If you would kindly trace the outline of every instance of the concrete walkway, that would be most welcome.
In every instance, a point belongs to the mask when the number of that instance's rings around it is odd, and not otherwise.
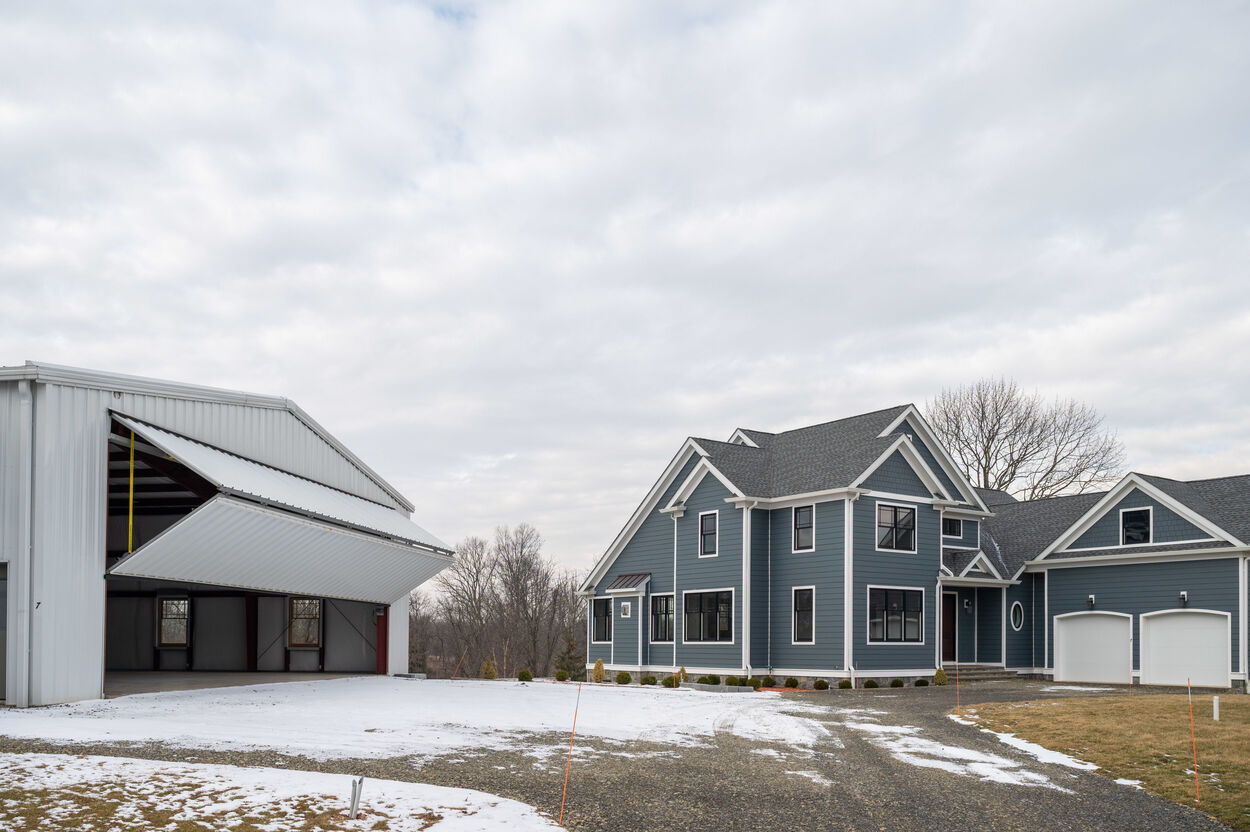
[[[190,672],[166,671],[113,671],[105,674],[105,698],[113,698],[142,693],[204,689],[224,687],[333,679],[364,675],[356,673],[281,672],[210,672],[206,671]]]

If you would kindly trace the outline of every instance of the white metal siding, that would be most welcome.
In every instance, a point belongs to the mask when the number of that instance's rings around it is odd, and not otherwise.
[[[262,590],[267,591],[388,603],[402,597],[448,565],[450,558],[304,518],[282,511],[264,508],[219,495],[112,568],[114,574]]]

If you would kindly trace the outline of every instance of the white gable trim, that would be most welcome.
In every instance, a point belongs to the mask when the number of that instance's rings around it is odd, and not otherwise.
[[[760,446],[741,430],[737,428],[728,440],[728,444],[733,444],[738,443],[755,448]]]
[[[929,425],[913,404],[909,406],[883,430],[879,437],[889,436],[904,421],[910,418],[917,431],[926,445],[938,460],[944,470],[961,492],[970,494],[977,508],[987,513],[991,513],[975,489],[950,456]]]
[[[1134,473],[1129,473],[1080,518],[1049,545],[1033,562],[1044,560],[1050,555],[1066,549],[1124,498],[1131,490],[1135,488],[1150,496],[1214,538],[1225,540],[1238,547],[1245,547],[1246,544],[1224,530],[1210,520],[1202,516],[1151,484]],[[1104,548],[1123,548],[1117,546]]]
[[[932,493],[936,493],[950,500],[952,497],[906,435],[900,435],[849,487],[854,488],[862,487],[864,481],[897,451],[901,454],[921,480],[930,490],[931,494],[922,499],[932,500]]]
[[[729,500],[741,500],[745,498],[741,490],[736,486],[711,463],[705,454],[675,493],[667,505],[659,511],[666,513],[682,510],[686,501],[706,476],[711,475],[717,478],[733,495]]]
[[[1000,580],[1004,580],[1003,577],[984,553],[979,551],[977,554],[961,572],[959,577],[966,577],[973,568],[980,564],[982,570]]]
[[[579,589],[580,593],[585,594],[600,580],[648,515],[655,509],[664,491],[689,460],[695,455],[704,456],[702,450],[693,439],[687,439],[612,543],[596,563]]]

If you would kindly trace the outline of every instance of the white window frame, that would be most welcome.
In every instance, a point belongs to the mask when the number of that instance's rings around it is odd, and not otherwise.
[[[1119,511],[1119,546],[1123,547],[1128,546],[1146,546],[1154,544],[1153,506],[1138,506],[1140,507],[1122,508]],[[1143,543],[1139,543],[1129,544],[1125,542],[1124,527],[1124,519],[1123,515],[1127,512],[1137,512],[1140,511],[1148,511],[1148,527],[1149,539]]]
[[[918,554],[920,514],[917,505],[904,503],[877,500],[873,510],[874,522],[872,528],[875,550],[879,552],[902,554]],[[879,522],[877,509],[883,506],[909,509],[913,511],[914,522],[913,535],[913,549],[907,550],[892,548],[881,548],[879,544]]]
[[[792,553],[796,554],[801,553],[810,553],[815,551],[816,545],[816,503],[792,506],[791,528],[792,536]],[[808,548],[797,548],[797,510],[800,508],[810,508],[812,520],[811,531],[812,545]]]
[[[927,630],[925,621],[927,610],[927,594],[925,588],[920,586],[903,586],[870,584],[865,587],[865,644],[873,646],[908,647],[924,647],[927,643]],[[922,598],[922,607],[920,613],[920,631],[921,639],[917,641],[872,641],[870,634],[871,610],[871,593],[873,589],[920,591]],[[958,651],[958,634],[956,634],[956,648]],[[886,625],[883,620],[883,632]]]
[[[591,644],[612,644],[615,631],[614,627],[611,631],[607,640],[594,640],[594,621],[595,617],[594,612],[594,601],[607,600],[609,603],[609,612],[608,619],[610,623],[615,615],[615,598],[612,596],[595,596],[591,598],[590,622],[590,630]]]
[[[653,638],[654,632],[651,620],[652,611],[650,605],[647,611],[648,619],[648,639],[650,644],[657,644],[670,645],[674,643],[675,639],[665,640],[657,640]],[[648,598],[653,599],[660,597],[668,597],[673,598],[673,632],[675,636],[678,619],[676,612],[676,598],[674,592],[665,592],[663,593],[654,593]]]
[[[946,518],[943,512],[941,519],[942,526],[941,535],[943,538],[954,539],[963,539],[964,533],[963,518],[956,517]],[[957,535],[948,535],[945,531],[945,525],[948,520],[959,523],[960,533]]]
[[[711,646],[711,647],[732,646],[736,643],[736,589],[732,587],[685,589],[682,593],[682,635],[681,644],[686,645]],[[685,595],[693,593],[699,594],[726,591],[731,593],[730,613],[731,617],[730,623],[731,641],[688,641],[685,636]]]
[[[632,602],[628,601],[622,601],[620,607],[620,619],[628,619],[632,618]]]
[[[699,513],[696,529],[696,551],[699,558],[710,558],[717,557],[719,553],[719,544],[720,540],[719,525],[719,510],[712,510]],[[703,550],[703,528],[702,518],[708,515],[715,515],[716,519],[716,551],[706,555]]]
[[[1009,615],[1009,622],[1014,632],[1020,632],[1024,626],[1025,620],[1024,610],[1022,602],[1016,600],[1011,603]],[[1020,608],[1020,616],[1021,622],[1019,626],[1015,625],[1015,609]]]
[[[792,646],[811,646],[816,644],[816,587],[813,585],[792,587],[791,602]],[[810,590],[812,594],[812,607],[811,611],[812,617],[812,638],[808,641],[797,641],[795,637],[797,624],[796,619],[796,615],[795,594],[801,590]]]

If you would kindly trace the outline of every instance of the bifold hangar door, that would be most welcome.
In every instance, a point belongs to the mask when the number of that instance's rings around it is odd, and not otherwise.
[[[1096,611],[1061,614],[1054,618],[1054,680],[1061,681],[1129,684],[1131,677],[1131,654],[1132,617],[1126,614]]]
[[[1223,688],[1231,685],[1231,615],[1226,612],[1203,610],[1175,609],[1141,615],[1141,684],[1185,686],[1190,681],[1194,686]]]

